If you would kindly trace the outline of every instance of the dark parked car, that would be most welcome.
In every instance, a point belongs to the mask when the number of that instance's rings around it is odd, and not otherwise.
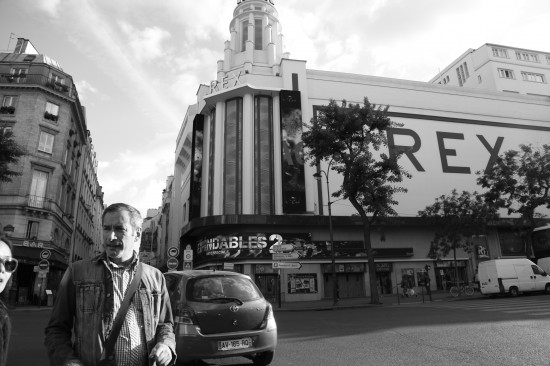
[[[249,276],[234,272],[205,270],[193,270],[165,273],[169,293],[174,316],[174,330],[176,338],[176,350],[179,364],[197,360],[241,356],[251,359],[255,365],[268,365],[272,361],[277,342],[277,329],[272,306],[265,298]]]

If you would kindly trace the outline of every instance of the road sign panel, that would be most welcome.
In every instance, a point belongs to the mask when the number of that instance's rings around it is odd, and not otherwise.
[[[41,270],[47,270],[49,267],[49,261],[44,259],[40,261],[38,265],[40,271]]]
[[[51,251],[46,249],[45,249],[43,250],[42,250],[40,254],[40,258],[45,260],[49,259],[51,255]]]
[[[186,261],[185,263],[184,261],[183,269],[186,270],[191,270],[192,268],[192,262],[190,262]]]
[[[300,269],[302,266],[303,265],[299,262],[275,262],[272,264],[272,268],[275,269]]]
[[[295,249],[295,246],[292,244],[275,244],[271,246],[270,251],[272,253],[291,252]]]
[[[168,250],[168,255],[171,257],[177,257],[179,254],[179,248],[175,247],[170,247]]]
[[[299,254],[295,252],[291,252],[293,253],[273,253],[272,255],[272,259],[275,260],[290,260],[297,259],[299,258]]]
[[[177,268],[179,261],[175,258],[172,257],[167,260],[167,266],[169,269],[173,269]]]
[[[188,249],[184,250],[184,261],[192,261],[193,259],[193,251],[191,250],[186,250]]]

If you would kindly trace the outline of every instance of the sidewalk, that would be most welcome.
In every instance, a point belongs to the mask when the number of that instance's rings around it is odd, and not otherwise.
[[[418,296],[405,298],[401,296],[398,298],[396,294],[385,294],[380,297],[381,304],[370,304],[370,297],[352,298],[340,299],[334,308],[332,299],[326,299],[314,301],[282,302],[280,308],[278,303],[272,303],[275,312],[286,311],[310,311],[335,310],[370,307],[392,306],[396,306],[413,303],[430,303],[430,297],[424,293],[424,298],[420,292]],[[447,291],[432,291],[432,301],[458,301],[479,298],[483,297],[480,292],[476,292],[471,296],[462,295],[456,298],[452,297]],[[30,311],[51,311],[53,307],[45,306],[37,306],[28,305],[24,306],[17,306],[14,308],[8,308],[11,312],[15,311],[19,312]]]
[[[282,303],[280,308],[278,303],[272,303],[275,312],[286,311],[303,311],[314,310],[318,311],[327,310],[335,310],[370,307],[396,306],[413,303],[430,303],[430,298],[425,292],[423,298],[421,292],[418,296],[405,298],[401,296],[398,298],[397,294],[389,294],[382,295],[380,299],[381,304],[370,304],[370,297],[340,299],[334,308],[332,299],[326,299],[315,301],[308,301],[290,302]],[[476,292],[471,296],[462,295],[458,297],[453,297],[446,291],[432,291],[432,301],[436,302],[445,301],[458,301],[483,297],[480,292]]]

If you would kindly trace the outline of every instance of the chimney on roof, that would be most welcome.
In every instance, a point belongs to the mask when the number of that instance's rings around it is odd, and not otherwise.
[[[38,52],[32,44],[28,39],[20,38],[18,38],[16,47],[15,48],[14,53],[19,54],[35,54],[35,55],[39,54]]]

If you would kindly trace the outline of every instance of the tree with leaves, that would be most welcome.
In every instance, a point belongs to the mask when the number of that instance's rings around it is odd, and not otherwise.
[[[428,255],[430,258],[437,259],[447,257],[452,250],[455,269],[455,281],[458,283],[457,249],[462,249],[469,254],[473,252],[473,236],[486,234],[488,224],[492,221],[498,219],[498,209],[494,206],[486,204],[482,195],[475,192],[471,193],[467,191],[460,193],[455,188],[450,195],[442,195],[435,199],[434,203],[418,213],[419,216],[430,219],[430,224],[434,226],[436,230]]]
[[[478,185],[488,190],[484,194],[487,203],[507,210],[508,215],[519,217],[516,221],[518,228],[527,244],[527,255],[533,255],[531,236],[532,231],[537,225],[537,219],[545,216],[538,210],[542,208],[550,209],[550,144],[545,144],[539,148],[528,145],[521,145],[519,150],[507,150],[497,158],[492,168],[483,172],[477,172],[480,176],[477,181]]]
[[[25,155],[25,151],[23,147],[16,142],[13,138],[13,133],[8,130],[0,130],[0,182],[12,182],[12,177],[21,175],[21,173],[11,169],[9,164],[17,163],[21,156]]]
[[[376,279],[376,270],[371,242],[371,228],[377,219],[387,216],[393,216],[397,214],[392,206],[398,203],[393,197],[396,193],[407,192],[404,188],[397,186],[403,179],[412,177],[397,164],[401,154],[390,157],[379,149],[387,146],[387,130],[397,125],[387,116],[388,106],[383,107],[373,104],[365,97],[362,106],[358,104],[348,104],[345,100],[339,105],[333,99],[313,117],[308,131],[304,132],[302,138],[307,151],[306,156],[314,167],[322,161],[331,161],[330,169],[340,174],[343,178],[342,186],[331,195],[336,198],[349,200],[362,219],[364,238],[364,248],[367,256],[371,299],[371,303],[380,303]]]

